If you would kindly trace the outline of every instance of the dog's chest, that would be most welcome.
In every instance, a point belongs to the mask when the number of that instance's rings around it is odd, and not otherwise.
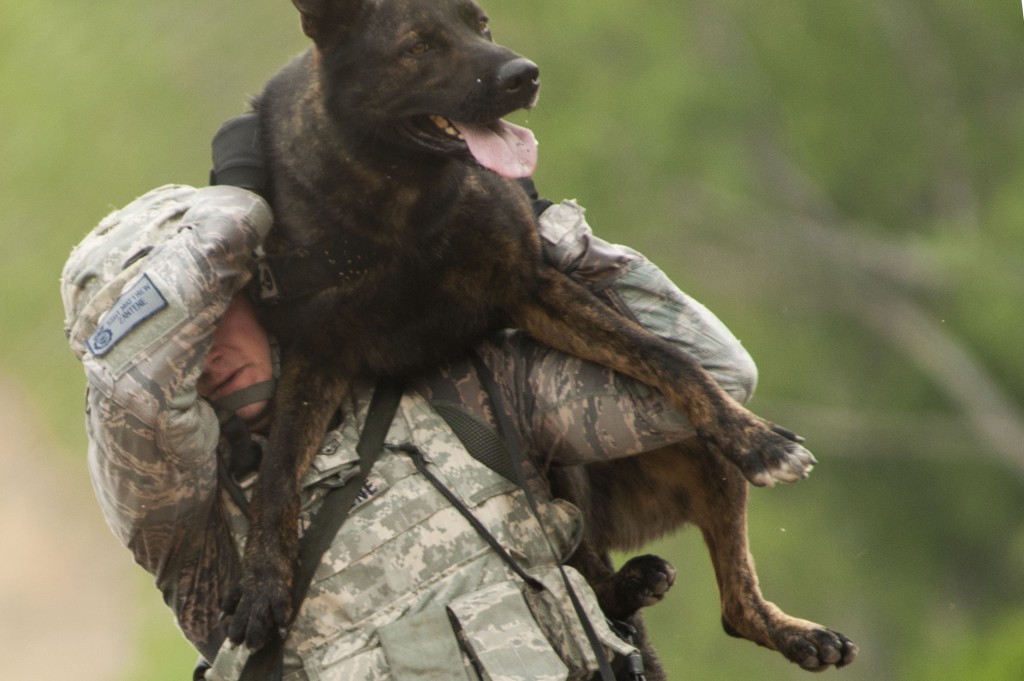
[[[376,260],[361,276],[329,283],[323,290],[272,311],[274,331],[289,345],[294,344],[330,362],[348,375],[372,376],[406,374],[433,366],[463,351],[491,331],[504,325],[504,311],[522,288],[520,265],[497,256],[508,250],[482,254],[476,249],[488,241],[479,235],[467,240],[449,232],[429,240],[415,239],[410,247],[395,248]],[[516,257],[525,257],[525,252],[516,252]]]

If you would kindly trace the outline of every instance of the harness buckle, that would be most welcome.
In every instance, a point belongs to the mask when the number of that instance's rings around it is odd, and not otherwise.
[[[258,295],[260,303],[269,304],[279,303],[282,297],[280,287],[271,267],[267,261],[266,255],[261,245],[254,252],[254,274],[258,289]]]

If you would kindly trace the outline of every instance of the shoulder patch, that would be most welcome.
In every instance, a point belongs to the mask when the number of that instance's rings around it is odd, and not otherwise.
[[[167,306],[168,302],[147,274],[143,274],[130,289],[122,293],[113,306],[101,319],[96,330],[87,342],[87,347],[93,355],[98,357],[106,354],[131,331],[139,324]]]

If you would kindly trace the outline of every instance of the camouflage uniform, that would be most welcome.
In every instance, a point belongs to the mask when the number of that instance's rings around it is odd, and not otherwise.
[[[248,523],[216,479],[219,422],[211,406],[196,395],[196,385],[216,322],[232,296],[248,281],[247,259],[271,225],[270,210],[258,196],[230,187],[197,189],[171,185],[153,191],[106,218],[73,252],[61,277],[68,339],[86,369],[90,475],[107,522],[142,567],[151,572],[186,637],[214,666],[208,679],[235,679],[248,651],[226,646],[218,609],[237,574]],[[567,678],[565,662],[594,655],[553,603],[524,596],[507,566],[419,474],[405,454],[390,449],[381,456],[344,527],[322,561],[285,645],[286,679],[390,679],[517,678]],[[540,472],[549,465],[571,464],[636,454],[692,434],[689,424],[648,388],[600,367],[554,351],[509,330],[481,343],[477,351],[499,385],[498,406],[512,414],[550,538],[544,538],[518,487],[471,458],[433,407],[455,407],[493,427],[491,406],[470,361],[455,361],[418,380],[404,395],[385,442],[416,444],[434,470],[521,564],[557,592],[564,591],[553,565],[572,551],[580,534],[578,510],[546,494]],[[567,202],[549,208],[541,218],[546,255],[653,331],[695,354],[726,390],[745,402],[757,376],[748,354],[714,316],[680,291],[639,253],[593,238],[578,205]],[[343,422],[326,434],[305,483],[304,524],[328,491],[355,474],[355,447],[368,404],[365,390],[345,406]],[[574,573],[579,592],[611,646],[622,646],[606,631],[588,587]],[[478,667],[471,667],[461,650],[470,650]]]

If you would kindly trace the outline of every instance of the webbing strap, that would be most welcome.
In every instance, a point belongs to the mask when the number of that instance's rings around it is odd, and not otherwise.
[[[239,409],[250,404],[261,401],[271,401],[275,388],[275,381],[271,379],[266,381],[259,382],[220,398],[212,401],[213,406],[219,410],[234,413]]]
[[[462,408],[449,403],[431,402],[431,406],[446,422],[472,457],[509,481],[517,484],[517,477],[511,462],[508,448],[493,428],[468,413]]]
[[[615,676],[598,635],[577,596],[575,589],[563,567],[561,557],[552,545],[534,496],[527,480],[521,459],[524,449],[516,436],[519,431],[514,427],[501,399],[493,374],[474,350],[470,358],[481,382],[490,399],[499,433],[509,450],[509,457],[532,512],[540,526],[560,573],[570,599],[598,662],[601,681],[615,681]]]
[[[403,392],[403,386],[386,382],[375,387],[360,439],[356,448],[360,461],[360,473],[341,487],[328,492],[319,510],[304,534],[300,545],[298,565],[293,583],[293,617],[298,613],[321,559],[344,522],[356,498],[383,449],[384,440],[395,414]],[[238,681],[276,681],[282,677],[284,637],[278,637],[251,655],[240,676]]]
[[[423,453],[414,445],[406,443],[395,448],[409,455],[419,473],[424,476],[467,521],[474,529],[516,574],[534,590],[542,590],[546,587],[540,581],[528,574],[508,552],[504,547],[472,512],[461,499],[450,490],[428,467]]]

